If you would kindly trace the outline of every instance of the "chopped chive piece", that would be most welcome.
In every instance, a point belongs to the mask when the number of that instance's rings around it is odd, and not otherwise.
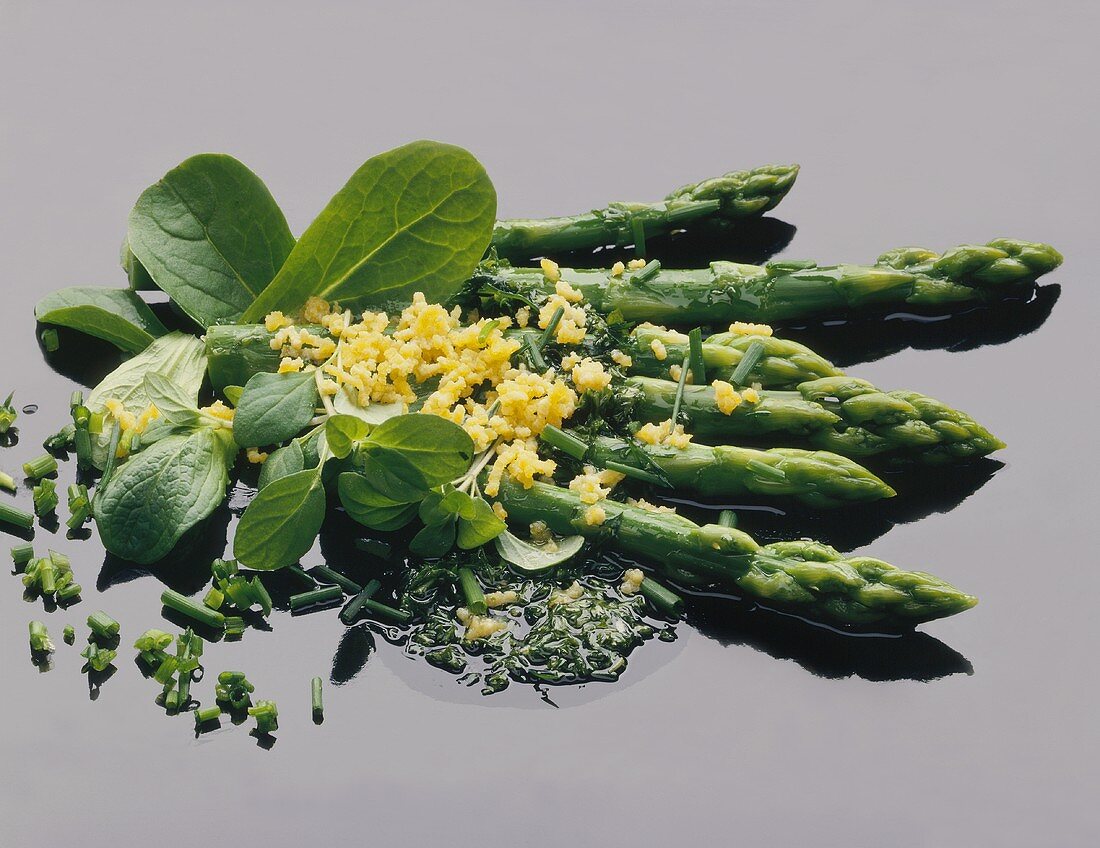
[[[362,538],[356,540],[355,545],[358,549],[366,553],[384,560],[388,560],[392,554],[393,548],[391,544],[381,540],[370,538]]]
[[[655,277],[662,267],[660,261],[655,259],[650,261],[643,267],[630,276],[629,282],[634,283],[646,282]]]
[[[678,422],[680,409],[686,384],[686,379],[689,368],[689,358],[685,357],[682,364],[676,392],[672,409],[671,422],[673,429]]]
[[[0,523],[7,523],[25,529],[30,529],[34,523],[34,515],[23,511],[11,505],[0,503]]]
[[[219,674],[215,689],[215,697],[218,702],[229,704],[232,709],[240,710],[250,705],[250,693],[254,692],[255,687],[250,683],[242,672],[230,671],[224,671]]]
[[[314,588],[317,585],[315,580],[299,566],[293,565],[285,569],[288,573],[299,579],[303,584]]]
[[[345,624],[349,626],[355,622],[359,613],[367,603],[379,589],[382,586],[378,580],[372,579],[367,584],[362,590],[344,606],[339,615],[341,621]]]
[[[37,572],[37,579],[40,591],[45,596],[50,596],[54,594],[56,590],[56,582],[57,570],[52,560],[48,558],[44,558]]]
[[[75,628],[71,625],[65,625],[63,629],[63,641],[67,644],[72,646],[75,642]]]
[[[606,469],[621,473],[631,478],[663,487],[669,487],[669,482],[646,470],[615,461],[606,461],[603,464]]]
[[[84,401],[82,390],[74,390],[71,395],[70,400],[70,409],[77,407],[82,406]]]
[[[55,649],[47,630],[46,626],[43,622],[36,620],[31,620],[28,625],[29,633],[29,640],[31,651],[40,654],[54,651]]]
[[[239,637],[245,632],[246,626],[244,619],[238,616],[227,616],[225,620],[225,635],[229,637]]]
[[[136,650],[144,652],[151,651],[164,651],[171,643],[173,639],[171,634],[155,628],[151,628],[146,631],[135,641],[133,646]]]
[[[72,484],[67,488],[68,505],[70,516],[66,523],[69,528],[75,530],[82,526],[89,519],[91,512],[91,499],[87,487],[82,484]]]
[[[311,681],[311,691],[312,713],[313,721],[318,724],[323,721],[324,713],[322,694],[322,681],[321,677],[314,677]]]
[[[54,480],[46,478],[41,480],[32,488],[32,497],[35,514],[39,517],[45,517],[55,512],[60,500],[56,493],[56,484]]]
[[[319,565],[311,569],[311,574],[322,581],[337,585],[345,592],[350,595],[355,595],[362,591],[362,587],[358,584],[344,575],[324,565]]]
[[[23,470],[26,476],[31,479],[38,480],[51,474],[55,473],[58,469],[58,464],[56,458],[49,454],[44,454],[23,464]]]
[[[106,639],[114,638],[119,634],[120,627],[119,623],[106,613],[102,611],[98,611],[88,616],[87,623],[92,632],[96,635]]]
[[[33,546],[29,543],[25,543],[11,547],[11,554],[16,570],[23,567],[34,558]]]
[[[178,711],[180,704],[180,695],[178,691],[174,689],[170,689],[165,692],[164,699],[164,705],[166,710],[170,712]]]
[[[534,344],[536,350],[541,354],[542,349],[552,340],[559,324],[564,314],[564,306],[559,306],[552,315],[546,327],[541,335]]]
[[[395,608],[372,599],[368,599],[363,602],[361,609],[369,611],[383,618],[389,619],[397,623],[402,624],[408,623],[412,618],[412,614],[405,610]]]
[[[785,483],[787,480],[787,475],[782,469],[768,464],[756,459],[750,459],[746,464],[746,468],[759,476],[770,480],[777,483]]]
[[[74,582],[66,585],[58,590],[55,597],[57,601],[67,601],[77,597],[81,594],[82,588],[80,584]]]
[[[215,610],[219,610],[224,602],[225,594],[215,587],[211,587],[204,597],[203,604],[209,608]]]
[[[17,482],[11,475],[6,473],[7,472],[0,471],[0,487],[14,493],[17,489]]]
[[[343,589],[338,586],[327,586],[295,595],[290,596],[290,610],[297,611],[309,607],[326,603],[343,598]]]
[[[738,523],[736,514],[733,510],[725,509],[719,513],[717,524],[721,526],[729,528],[736,528]]]
[[[485,323],[478,334],[478,344],[484,345],[491,334],[501,323],[499,319],[494,319]]]
[[[211,610],[190,598],[170,589],[166,589],[160,597],[163,605],[209,627],[221,630],[225,627],[225,616],[219,612]]]
[[[58,333],[54,328],[45,329],[41,334],[41,340],[46,351],[50,353],[55,352],[60,348],[60,341]]]
[[[170,655],[166,655],[156,669],[153,675],[154,680],[164,685],[170,684],[177,669],[179,663],[177,657]]]
[[[706,385],[706,375],[702,344],[702,328],[696,327],[689,332],[689,348],[690,368],[694,385]]]
[[[639,258],[644,258],[646,251],[646,241],[644,223],[640,218],[633,218],[631,221],[631,227],[635,250],[635,256]]]
[[[94,671],[101,672],[111,665],[117,654],[115,650],[101,648],[93,641],[81,652],[81,656],[85,657],[87,661],[87,666]]]
[[[215,721],[219,719],[222,713],[220,707],[214,705],[209,707],[197,709],[194,714],[196,730],[199,730],[204,725]]]
[[[75,425],[68,423],[56,433],[46,438],[42,444],[45,449],[54,451],[65,450],[72,446],[75,436]]]
[[[731,375],[730,382],[736,386],[744,386],[751,373],[764,355],[764,345],[758,341],[753,341],[745,351],[740,361]]]
[[[263,615],[268,616],[272,612],[273,604],[271,597],[262,581],[258,576],[254,576],[249,582],[249,586],[252,591],[253,599],[260,605]]]
[[[666,616],[678,618],[683,611],[683,600],[680,596],[648,577],[645,577],[639,587],[639,591],[653,607]]]
[[[538,347],[537,339],[532,339],[530,334],[524,334],[525,339],[523,349],[525,351],[529,364],[534,371],[541,372],[546,370],[547,364]]]
[[[546,425],[540,434],[540,438],[549,445],[578,460],[583,461],[588,453],[589,445],[579,438],[553,425]]]
[[[248,714],[256,719],[256,730],[262,734],[267,734],[278,729],[278,723],[277,719],[278,713],[275,702],[268,700],[258,700],[255,704],[247,710]]]
[[[465,601],[466,608],[474,615],[485,615],[488,609],[483,591],[472,569],[468,567],[460,567],[458,571],[458,582]]]
[[[0,406],[0,434],[7,433],[11,426],[17,420],[17,413],[11,403],[15,392],[11,392]]]

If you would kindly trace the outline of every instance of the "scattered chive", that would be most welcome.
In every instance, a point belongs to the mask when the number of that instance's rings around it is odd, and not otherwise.
[[[635,250],[635,255],[639,258],[644,258],[646,251],[646,241],[644,223],[640,218],[633,218],[631,221],[631,227]]]
[[[615,461],[608,461],[603,463],[604,467],[609,470],[616,471],[634,479],[667,488],[669,487],[668,481],[646,470]]]
[[[644,577],[638,590],[654,608],[664,615],[677,619],[683,611],[683,600],[680,596],[648,577]]]
[[[48,450],[65,450],[72,446],[74,440],[76,428],[74,424],[70,423],[64,426],[56,433],[48,437],[43,443],[43,447]]]
[[[133,646],[137,650],[142,652],[163,651],[171,644],[173,638],[172,635],[159,629],[151,628],[146,631],[138,637]]]
[[[390,619],[400,624],[408,623],[412,618],[412,614],[408,611],[395,608],[372,599],[366,599],[362,604],[361,608],[369,611],[381,617]]]
[[[727,509],[723,509],[719,514],[717,522],[719,526],[730,528],[736,528],[738,523],[736,514],[733,510]]]
[[[344,606],[339,615],[341,621],[346,625],[350,625],[354,623],[357,618],[359,613],[365,605],[381,587],[380,581],[372,578],[363,589]]]
[[[702,344],[702,327],[696,327],[689,332],[689,348],[690,368],[694,385],[706,385],[706,375]]]
[[[27,478],[38,480],[58,471],[58,464],[56,458],[49,454],[44,454],[23,464],[23,470]]]
[[[46,626],[43,622],[36,620],[31,620],[28,625],[29,633],[29,643],[32,652],[38,654],[53,652],[54,646],[49,636]]]
[[[764,345],[758,341],[754,341],[748,347],[731,375],[730,382],[736,386],[744,386],[750,374],[764,355]]]
[[[370,538],[362,538],[356,540],[355,545],[359,550],[387,561],[392,556],[393,548],[390,543],[381,540]]]
[[[63,629],[63,641],[67,644],[72,646],[75,642],[75,628],[71,625],[65,625]]]
[[[488,609],[484,594],[474,572],[468,567],[460,567],[458,571],[458,582],[464,598],[466,607],[473,615],[485,615]]]
[[[248,714],[256,719],[256,730],[261,734],[267,734],[278,729],[278,723],[277,719],[278,713],[275,702],[267,700],[258,700],[255,705],[246,710]]]
[[[55,512],[60,500],[56,493],[56,483],[53,479],[43,478],[32,488],[32,495],[34,511],[38,517],[45,517]]]
[[[11,547],[11,555],[16,569],[20,569],[33,559],[34,555],[33,546],[29,543],[25,543]]]
[[[689,358],[685,357],[682,363],[671,415],[671,422],[673,429],[678,422],[680,409],[686,385],[686,379],[689,368]]]
[[[227,637],[239,637],[245,632],[246,626],[244,619],[239,616],[227,616],[225,619],[224,632]]]
[[[34,523],[34,515],[23,511],[11,505],[0,503],[0,523],[8,523],[24,529],[30,529]]]
[[[552,315],[546,327],[541,335],[532,345],[541,357],[542,350],[550,341],[553,338],[557,328],[564,314],[564,306],[559,306]]]
[[[44,558],[41,563],[37,573],[37,578],[41,594],[48,596],[52,596],[56,590],[56,583],[57,571],[52,560],[48,558]]]
[[[290,610],[297,611],[309,607],[326,603],[343,598],[343,588],[334,585],[320,588],[290,596]]]
[[[640,283],[648,281],[655,277],[662,267],[659,260],[654,259],[650,261],[644,266],[630,276],[629,282],[634,283]]]
[[[0,471],[0,487],[14,493],[17,489],[17,484],[15,478],[5,472]]]
[[[200,623],[219,630],[224,629],[226,620],[224,615],[219,612],[211,610],[190,598],[170,589],[162,591],[161,600],[163,605],[184,615]]]
[[[98,611],[88,616],[87,623],[92,632],[96,635],[106,639],[114,638],[118,635],[120,628],[119,623],[103,611]]]
[[[322,697],[322,681],[321,677],[314,677],[311,681],[311,691],[312,715],[314,723],[319,724],[323,721],[324,715],[324,711]]]
[[[313,578],[299,566],[293,565],[286,568],[287,572],[300,580],[303,584],[312,588],[317,586],[315,579]]]
[[[494,319],[488,322],[480,329],[478,336],[478,343],[484,345],[493,331],[500,325],[500,319]]]
[[[746,468],[760,476],[777,483],[783,483],[787,482],[787,476],[783,470],[777,467],[768,464],[756,459],[751,459],[746,464]]]
[[[553,425],[546,425],[540,434],[540,438],[549,445],[580,461],[585,460],[590,447],[581,439]]]
[[[43,331],[41,335],[41,340],[46,351],[50,353],[57,351],[60,346],[60,342],[57,330],[50,328]]]
[[[14,393],[12,391],[0,406],[0,434],[7,433],[11,426],[17,420],[17,413],[11,403]]]
[[[213,610],[219,610],[224,602],[225,594],[215,587],[211,587],[203,599],[203,604],[207,607]]]
[[[319,565],[311,569],[312,575],[326,582],[337,585],[346,593],[350,595],[355,595],[362,591],[363,587],[358,584],[344,575],[324,565]]]
[[[197,709],[194,714],[196,730],[200,730],[204,724],[213,722],[219,719],[222,713],[219,706],[215,705],[209,707]]]
[[[81,584],[76,583],[69,583],[57,591],[56,596],[56,601],[68,601],[80,595],[82,590]]]

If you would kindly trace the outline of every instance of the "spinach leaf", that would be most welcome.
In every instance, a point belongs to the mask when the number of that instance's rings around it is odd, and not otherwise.
[[[243,565],[256,570],[274,570],[297,563],[312,547],[319,533],[326,512],[326,499],[319,468],[304,470],[273,481],[260,490],[243,514],[237,527],[234,542],[234,556]]]
[[[133,255],[160,288],[202,327],[236,321],[272,280],[295,244],[284,216],[263,182],[238,160],[224,154],[202,154],[186,160],[141,194],[129,217],[127,240]]]
[[[358,456],[358,466],[362,474],[377,491],[392,501],[400,503],[417,503],[425,497],[430,487],[424,476],[405,454],[397,450],[367,444]]]
[[[491,238],[496,212],[496,192],[482,166],[467,150],[431,141],[418,141],[369,159],[335,195],[302,236],[272,282],[246,311],[243,322],[257,322],[274,309],[293,313],[311,296],[318,296],[352,308],[406,303],[419,290],[431,301],[441,301],[454,294],[479,262]]]
[[[161,417],[171,424],[182,426],[196,426],[203,417],[185,391],[181,389],[166,376],[154,372],[144,375],[144,393],[156,407]]]
[[[460,548],[468,550],[476,548],[500,536],[506,529],[506,525],[493,511],[491,506],[482,498],[470,498],[469,505],[461,512],[458,524],[457,543]]]
[[[139,414],[152,402],[145,390],[145,376],[150,373],[162,374],[184,392],[187,398],[197,405],[198,394],[205,374],[205,359],[202,343],[195,337],[175,331],[157,339],[138,355],[123,363],[103,379],[89,394],[86,405],[92,412],[104,412],[107,400],[118,400],[130,413]],[[107,458],[107,441],[110,435],[106,428],[93,441],[93,464],[102,470]]]
[[[297,440],[293,440],[286,446],[272,452],[262,467],[258,481],[258,488],[262,489],[270,483],[305,469],[305,457],[301,445]]]
[[[583,536],[570,536],[558,541],[556,549],[552,551],[544,547],[535,546],[524,541],[510,532],[506,530],[495,539],[496,550],[501,558],[525,572],[536,573],[547,571],[557,565],[565,562],[579,553],[584,543]]]
[[[455,544],[457,519],[453,516],[439,523],[425,525],[413,538],[409,544],[409,550],[416,555],[427,558],[439,558],[446,554]]]
[[[212,513],[223,501],[228,480],[228,467],[236,452],[228,431],[203,427],[184,435],[173,435],[159,441],[136,454],[115,471],[107,485],[98,489],[94,503],[95,518],[103,544],[110,552],[124,559],[143,564],[154,562],[169,553],[185,532]]]
[[[370,452],[382,447],[398,453],[422,475],[427,488],[433,488],[450,482],[465,473],[469,468],[473,455],[473,442],[467,433],[458,425],[434,415],[412,413],[388,419],[371,431],[363,446]]]
[[[313,418],[318,396],[314,374],[310,372],[280,374],[258,373],[250,378],[244,388],[234,416],[234,435],[240,447],[258,447],[282,442],[297,435]]]
[[[498,536],[505,530],[505,524],[493,511],[491,506],[481,497],[474,497],[447,484],[439,490],[434,490],[425,497],[419,508],[419,516],[426,526],[413,540],[411,550],[423,556],[441,556],[457,542],[459,547],[465,549],[477,548]]]
[[[126,274],[130,289],[134,291],[149,290],[158,290],[156,285],[147,271],[131,250],[128,237],[124,237],[120,251],[120,265]]]
[[[356,472],[345,472],[340,474],[337,485],[339,497],[345,510],[352,519],[372,529],[383,531],[392,531],[404,526],[417,514],[417,504],[398,502],[386,497],[373,487],[366,478]]]
[[[67,327],[107,341],[127,353],[137,353],[145,349],[155,338],[166,334],[167,330],[141,298],[129,290],[100,287],[70,287],[53,292],[39,301],[35,308],[35,318],[42,323]]]
[[[339,414],[328,418],[325,424],[325,436],[329,449],[336,458],[343,459],[350,455],[356,443],[364,438],[370,430],[369,426],[366,422],[355,416]]]

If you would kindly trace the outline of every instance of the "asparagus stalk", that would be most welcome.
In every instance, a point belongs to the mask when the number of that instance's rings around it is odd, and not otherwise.
[[[509,522],[523,526],[542,520],[556,533],[602,539],[624,553],[642,557],[674,580],[695,585],[713,584],[773,603],[812,618],[849,624],[869,624],[898,629],[960,612],[976,605],[977,599],[928,574],[900,570],[886,562],[868,557],[846,557],[827,545],[807,540],[760,545],[745,532],[715,524],[699,525],[684,517],[610,501],[599,502],[607,517],[601,525],[591,525],[584,520],[587,507],[572,491],[538,481],[528,488],[508,479],[501,486],[498,498],[509,514]]]
[[[560,269],[561,278],[580,291],[596,309],[607,314],[618,312],[626,321],[688,326],[742,321],[772,323],[811,318],[842,317],[861,310],[891,308],[947,310],[992,301],[1015,292],[1061,264],[1062,256],[1050,245],[999,238],[984,245],[962,245],[939,255],[921,248],[903,248],[884,253],[874,265],[819,266],[812,262],[776,261],[760,266],[721,261],[697,270],[662,270],[644,281],[630,274],[614,277],[604,270]],[[538,269],[514,268],[484,263],[477,279],[505,288],[546,290],[548,283]]]
[[[813,508],[830,508],[850,503],[871,501],[894,496],[896,491],[871,472],[849,459],[831,452],[781,448],[762,450],[725,445],[713,446],[691,444],[684,450],[602,437],[595,439],[590,450],[590,461],[604,468],[609,461],[629,462],[633,451],[641,451],[678,493],[691,494],[712,498],[729,498],[750,494],[770,497],[791,497]]]
[[[793,185],[798,173],[798,165],[766,166],[747,171],[733,172],[677,189],[659,203],[611,203],[606,208],[566,217],[503,220],[496,224],[491,244],[499,257],[511,260],[525,260],[536,256],[591,249],[607,245],[644,244],[646,238],[665,234],[676,229],[712,222],[731,223],[739,219],[762,214],[778,205]]]
[[[1005,444],[964,413],[934,399],[906,390],[883,392],[865,380],[841,376],[822,378],[799,384],[796,391],[761,391],[759,403],[742,403],[727,416],[718,407],[712,386],[686,386],[679,411],[687,420],[686,428],[702,443],[726,443],[734,437],[766,437],[778,434],[805,439],[813,447],[857,458],[884,456],[912,459],[933,464],[983,456],[1002,448]],[[674,382],[645,377],[629,377],[616,396],[627,403],[631,415],[642,421],[659,422],[669,419],[678,388]]]

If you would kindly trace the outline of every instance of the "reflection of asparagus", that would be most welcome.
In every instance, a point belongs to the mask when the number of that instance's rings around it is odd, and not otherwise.
[[[749,493],[769,497],[792,497],[812,507],[820,508],[892,497],[895,491],[869,471],[851,460],[830,452],[780,448],[761,450],[724,445],[720,446],[690,445],[684,450],[602,437],[593,441],[590,458],[596,465],[604,466],[609,460],[631,465],[633,452],[641,451],[679,494],[692,494],[715,498],[737,497]]]
[[[975,605],[977,599],[930,575],[920,572],[902,571],[882,561],[866,557],[846,557],[824,544],[808,541],[783,542],[762,546],[742,531],[713,524],[699,525],[681,516],[608,501],[599,502],[607,517],[599,526],[585,522],[587,507],[575,492],[540,482],[526,489],[514,481],[504,481],[498,497],[514,525],[524,526],[540,520],[556,533],[605,539],[622,552],[641,557],[664,571],[669,577],[687,583],[717,585],[785,606],[809,617],[848,623],[901,627],[958,613]]]
[[[967,415],[936,400],[907,390],[883,392],[864,380],[840,376],[822,378],[798,384],[797,391],[761,391],[759,403],[741,403],[728,416],[718,408],[713,387],[686,385],[680,410],[687,420],[687,430],[702,442],[723,443],[734,437],[760,437],[778,433],[806,438],[815,447],[854,457],[885,455],[914,458],[929,464],[983,456],[1005,446]],[[631,413],[641,421],[659,422],[670,418],[678,386],[670,381],[643,377],[630,377],[619,391],[619,397],[631,405]]]
[[[719,261],[699,270],[661,270],[640,280],[635,273],[612,278],[606,270],[561,270],[562,279],[579,289],[596,309],[607,314],[616,312],[629,321],[645,321],[673,325],[724,324],[735,321],[768,322],[847,315],[864,308],[899,307],[949,309],[997,299],[1059,266],[1063,257],[1049,245],[1000,238],[985,245],[963,245],[940,255],[922,249],[908,248],[887,252],[873,266],[843,265],[820,267],[810,262],[778,261],[759,266]],[[504,287],[546,288],[546,281],[539,270],[486,266],[480,272],[488,280]]]
[[[734,172],[680,188],[660,203],[613,203],[605,208],[569,217],[506,220],[496,223],[491,244],[501,258],[523,260],[534,256],[589,249],[611,244],[622,246],[698,223],[715,221],[728,222],[763,213],[775,207],[792,187],[798,172],[798,165],[767,166],[747,171]]]

